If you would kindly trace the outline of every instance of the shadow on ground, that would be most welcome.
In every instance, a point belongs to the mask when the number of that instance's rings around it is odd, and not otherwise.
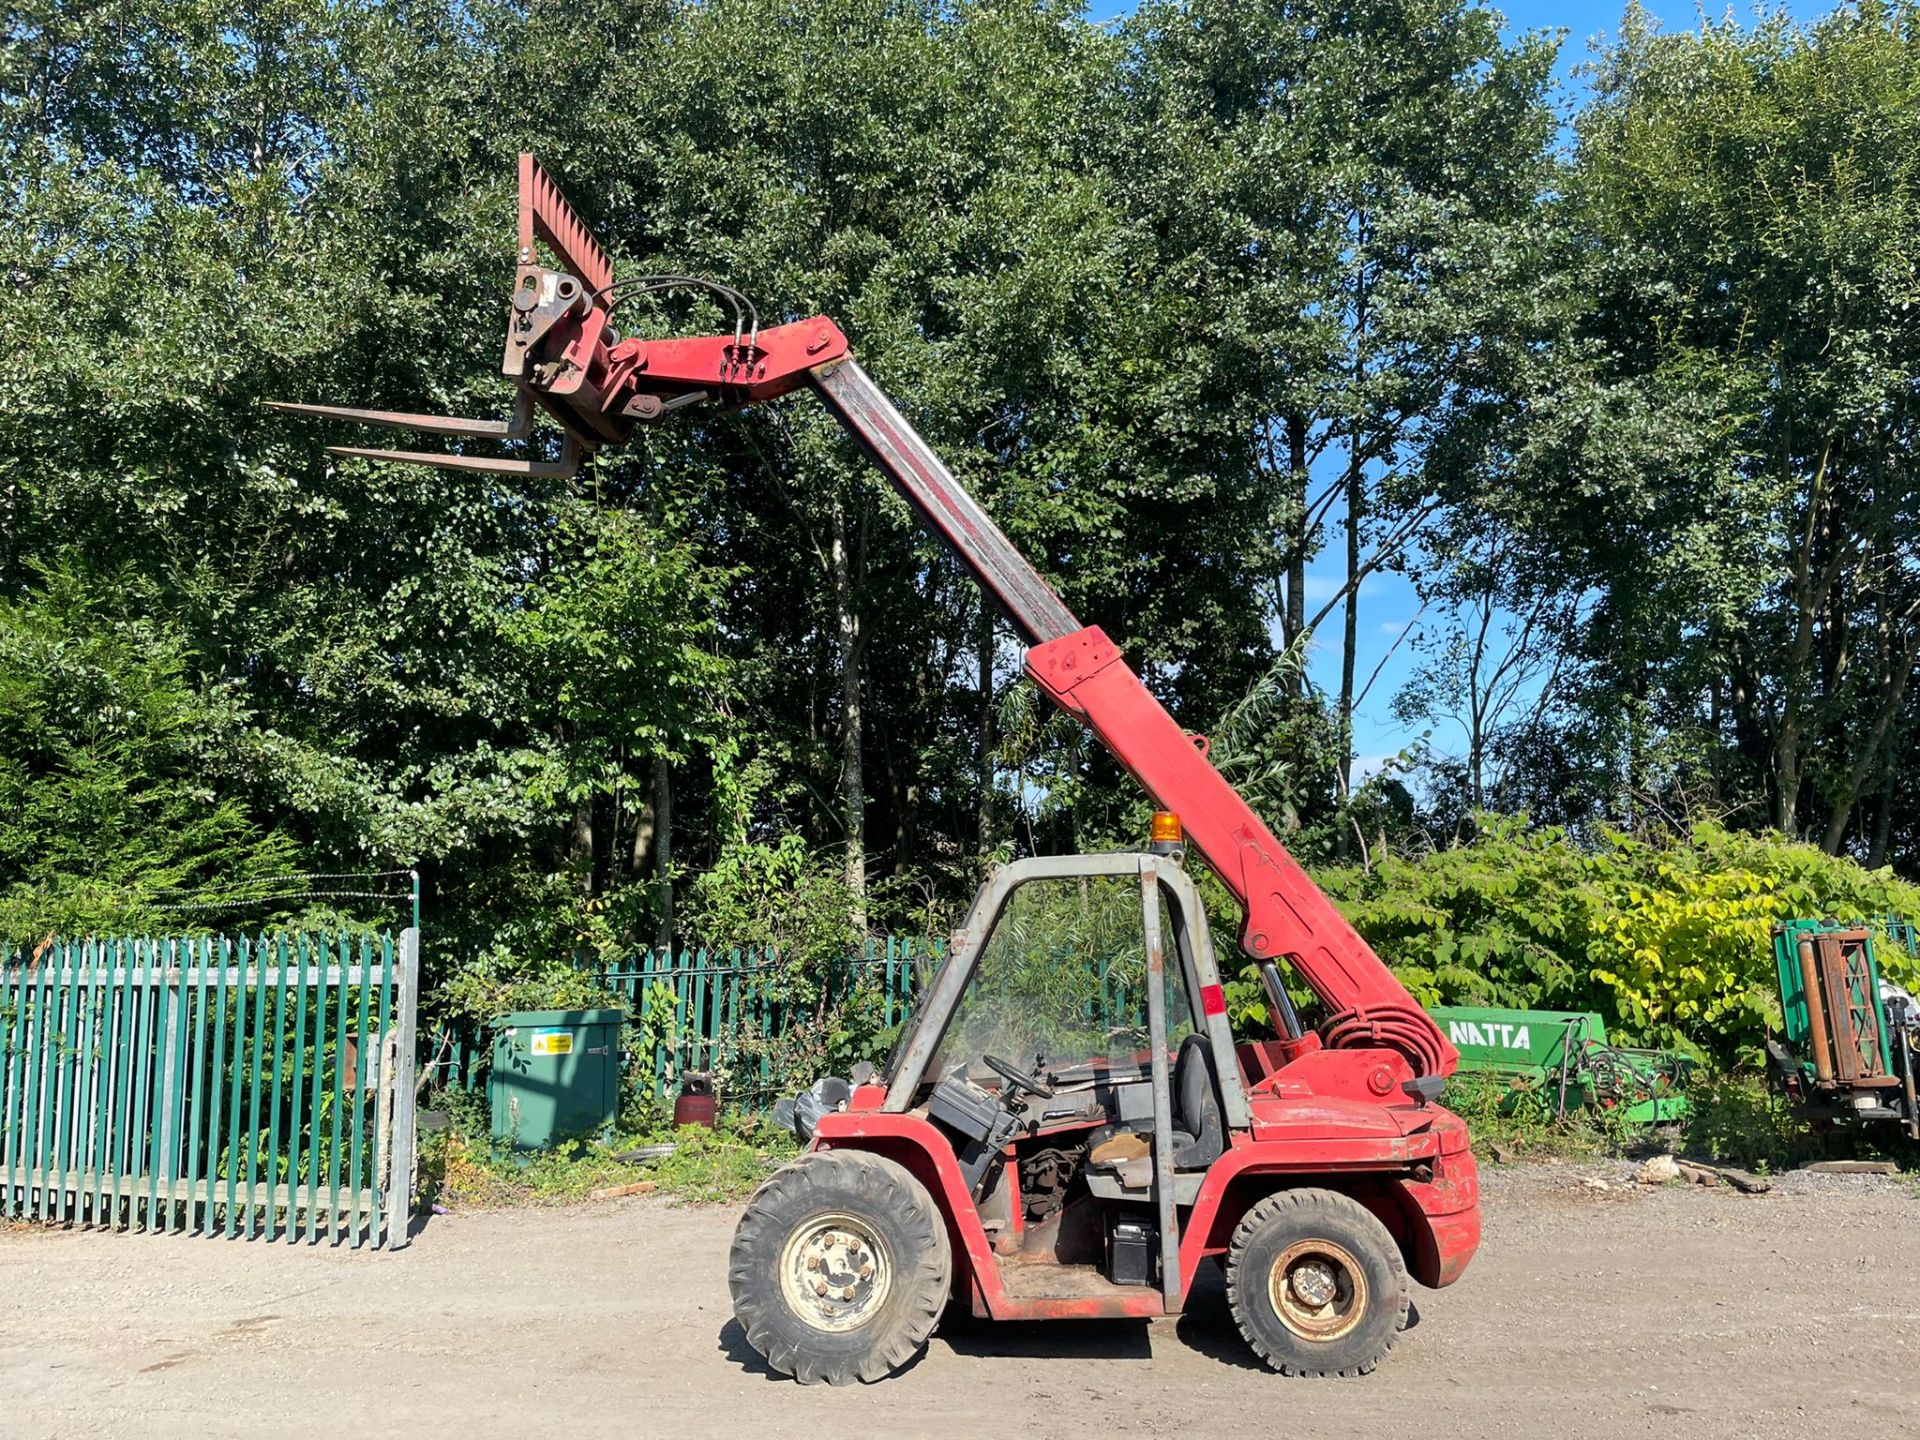
[[[749,1342],[743,1328],[736,1319],[729,1318],[721,1327],[716,1337],[718,1350],[744,1373],[778,1383],[793,1383],[790,1377],[773,1370]],[[924,1348],[905,1365],[893,1373],[897,1375],[906,1375],[919,1366],[926,1353]]]
[[[991,1321],[950,1307],[932,1341],[965,1358],[1000,1358],[1146,1360],[1152,1358],[1147,1321],[1139,1320]]]
[[[943,1316],[930,1344],[962,1357],[996,1359],[1078,1359],[1147,1360],[1152,1358],[1149,1322],[1143,1320],[998,1322],[973,1316],[962,1306],[954,1303]],[[1173,1331],[1180,1343],[1213,1361],[1244,1370],[1265,1373],[1267,1369],[1246,1344],[1233,1320],[1220,1267],[1203,1264]],[[773,1371],[751,1345],[737,1320],[728,1319],[717,1334],[717,1349],[744,1372],[780,1382],[789,1378]],[[1405,1329],[1411,1332],[1420,1322],[1419,1307],[1412,1304]],[[924,1350],[896,1374],[911,1373],[928,1353]]]

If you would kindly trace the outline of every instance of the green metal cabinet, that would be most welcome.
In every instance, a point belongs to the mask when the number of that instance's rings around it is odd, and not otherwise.
[[[560,1140],[596,1135],[610,1128],[617,1112],[621,1029],[626,1015],[620,1009],[518,1011],[498,1017],[488,1087],[493,1141],[522,1149],[540,1149]]]

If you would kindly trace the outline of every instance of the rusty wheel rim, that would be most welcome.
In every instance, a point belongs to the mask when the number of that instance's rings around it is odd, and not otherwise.
[[[784,1297],[792,1311],[813,1328],[834,1333],[849,1331],[868,1323],[884,1304],[890,1292],[894,1267],[883,1241],[868,1223],[845,1214],[831,1214],[807,1219],[789,1235],[779,1262],[779,1276]]]
[[[1366,1312],[1369,1295],[1365,1274],[1355,1257],[1343,1247],[1325,1239],[1307,1239],[1289,1246],[1274,1262],[1269,1275],[1269,1297],[1275,1313],[1292,1333],[1308,1341],[1325,1342],[1340,1339],[1358,1326]]]

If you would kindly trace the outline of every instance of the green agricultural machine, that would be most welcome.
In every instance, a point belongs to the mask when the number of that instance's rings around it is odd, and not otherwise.
[[[1882,976],[1868,927],[1818,920],[1794,920],[1775,927],[1773,949],[1783,1017],[1782,1036],[1766,1041],[1773,1076],[1798,1113],[1811,1120],[1852,1122],[1892,1120],[1902,1122],[1910,1137],[1920,1141],[1920,1109],[1915,1100],[1915,1076],[1920,1067],[1920,1008],[1910,993]]]
[[[1516,1100],[1525,1095],[1540,1095],[1558,1117],[1580,1108],[1615,1111],[1628,1123],[1650,1125],[1679,1120],[1687,1113],[1683,1089],[1692,1063],[1679,1053],[1617,1046],[1609,1041],[1603,1020],[1595,1013],[1476,1007],[1435,1007],[1430,1010],[1460,1054],[1460,1070],[1506,1077]]]

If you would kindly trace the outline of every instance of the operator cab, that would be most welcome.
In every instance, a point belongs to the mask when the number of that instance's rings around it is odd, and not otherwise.
[[[1180,1211],[1192,1204],[1208,1169],[1228,1148],[1230,1130],[1248,1126],[1247,1108],[1203,908],[1190,878],[1163,843],[1162,852],[1034,858],[1006,866],[986,883],[897,1048],[887,1074],[886,1110],[924,1116],[948,1139],[988,1236],[1007,1295],[1027,1300],[1087,1299],[1130,1289],[1146,1314],[1178,1305]]]

